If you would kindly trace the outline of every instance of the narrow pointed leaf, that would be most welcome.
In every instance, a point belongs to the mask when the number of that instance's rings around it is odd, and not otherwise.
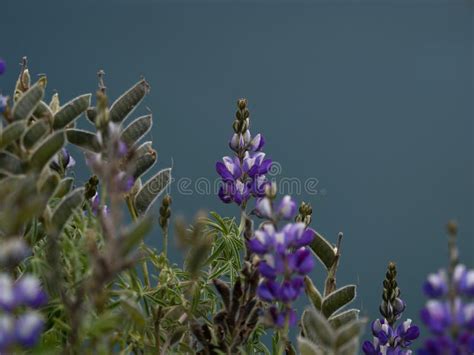
[[[336,335],[336,347],[342,347],[355,339],[357,339],[365,327],[366,321],[365,319],[358,319],[346,324],[337,330]]]
[[[333,264],[335,259],[336,253],[333,246],[326,239],[316,232],[313,240],[310,245],[311,249],[317,257],[325,266],[328,270]]]
[[[348,285],[334,291],[323,299],[322,307],[322,311],[325,316],[329,317],[338,310],[345,306],[354,300],[356,296],[356,285]]]
[[[65,142],[64,131],[60,131],[55,133],[42,142],[38,147],[33,153],[30,159],[30,167],[36,171],[40,171],[54,156],[63,146]]]
[[[121,139],[126,145],[130,147],[134,145],[138,141],[151,129],[152,125],[152,115],[147,115],[138,118],[135,120],[122,131],[121,135]]]
[[[343,312],[336,314],[335,314],[329,318],[329,321],[333,328],[337,329],[341,327],[343,325],[351,322],[357,319],[358,319],[360,311],[357,309],[350,309]]]
[[[146,320],[144,315],[142,311],[138,308],[138,304],[134,302],[130,302],[129,300],[122,300],[121,303],[120,303],[125,312],[130,318],[138,329],[143,330],[146,324]]]
[[[299,336],[297,340],[299,350],[301,355],[323,355],[325,354],[323,350],[317,345],[313,343],[313,342],[306,338]]]
[[[0,172],[8,174],[21,174],[23,170],[21,161],[14,155],[10,153],[6,152],[0,152]]]
[[[153,203],[164,191],[169,184],[171,180],[171,168],[167,168],[160,171],[153,177],[145,183],[137,194],[135,198],[135,207],[138,213],[141,215],[145,214]]]
[[[22,134],[24,132],[26,125],[24,120],[20,121],[14,122],[5,127],[5,128],[1,134],[0,141],[0,148],[6,147],[7,146],[11,143],[18,139]]]
[[[136,222],[123,233],[122,238],[121,247],[122,245],[122,252],[124,256],[125,256],[136,247],[144,238],[151,229],[153,220],[151,216],[145,216]]]
[[[335,335],[333,330],[331,326],[327,320],[324,315],[315,309],[307,309],[303,312],[302,319],[302,325],[305,336],[315,343],[322,346],[326,347],[331,348],[335,339]]]
[[[14,121],[28,119],[33,113],[43,97],[46,84],[46,78],[40,78],[33,86],[20,97],[16,103],[13,108],[12,115]]]
[[[157,154],[155,153],[157,152],[150,148],[150,152],[146,152],[141,155],[137,155],[137,157],[134,162],[133,177],[134,175],[135,180],[137,179],[154,165],[157,159]]]
[[[80,207],[84,199],[84,188],[78,188],[73,191],[64,197],[63,199],[55,209],[52,216],[52,225],[55,231],[60,232],[63,228],[69,219],[73,214],[74,210]]]
[[[36,122],[29,127],[28,128],[25,132],[22,138],[22,141],[23,145],[26,149],[30,149],[47,133],[48,129],[48,125],[45,121],[41,120]]]
[[[321,294],[312,281],[308,276],[305,276],[304,281],[305,287],[305,291],[308,297],[314,306],[317,310],[321,310],[322,301],[322,297]]]
[[[134,109],[138,105],[145,95],[149,90],[149,84],[143,79],[136,84],[116,100],[112,105],[110,109],[110,117],[111,121],[116,122],[122,122]]]
[[[75,98],[64,105],[60,108],[58,112],[54,115],[53,128],[58,129],[63,128],[72,122],[76,119],[89,107],[91,99],[91,94],[87,94]]]
[[[101,151],[101,147],[96,135],[90,132],[84,130],[76,129],[66,129],[66,135],[69,142],[83,149],[97,153]]]

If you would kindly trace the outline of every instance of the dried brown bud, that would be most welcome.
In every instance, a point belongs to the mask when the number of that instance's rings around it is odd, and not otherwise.
[[[243,98],[241,99],[239,99],[237,105],[240,110],[244,110],[246,108],[247,104],[247,100]]]
[[[457,222],[453,220],[452,220],[448,222],[447,227],[447,231],[449,235],[453,236],[457,235],[458,227]]]

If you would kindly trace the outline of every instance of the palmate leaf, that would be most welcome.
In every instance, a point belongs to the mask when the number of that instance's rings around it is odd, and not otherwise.
[[[154,176],[146,182],[137,194],[135,198],[134,203],[136,209],[139,215],[145,214],[154,202],[165,190],[171,182],[171,168],[167,168],[160,171]]]
[[[126,145],[130,147],[134,145],[138,141],[151,129],[152,125],[152,115],[147,115],[138,118],[131,123],[122,131],[121,135],[121,139]]]
[[[356,285],[347,285],[336,290],[324,298],[322,304],[322,311],[325,316],[329,317],[338,310],[345,306],[354,300],[356,296]]]
[[[63,146],[65,142],[64,131],[58,131],[49,137],[40,144],[31,155],[29,163],[31,168],[36,171],[40,171],[53,157]]]
[[[59,233],[63,228],[69,219],[72,215],[75,209],[79,208],[82,204],[84,199],[84,188],[78,188],[73,191],[64,197],[58,205],[53,212],[51,220],[51,224],[55,231]]]
[[[63,128],[72,122],[76,119],[89,107],[91,99],[91,94],[87,94],[75,98],[64,105],[60,108],[58,112],[54,115],[53,126],[55,130]]]
[[[15,104],[13,108],[12,115],[14,121],[28,119],[33,113],[43,97],[46,84],[46,78],[42,77],[27,91],[21,96]]]
[[[313,240],[310,245],[311,249],[318,258],[325,266],[328,269],[333,265],[336,255],[334,248],[326,239],[316,232]]]
[[[27,149],[31,149],[48,131],[49,126],[48,125],[45,121],[41,120],[34,123],[29,127],[27,129],[24,134],[22,138],[22,142],[23,146]]]
[[[134,109],[140,102],[144,97],[149,90],[149,84],[143,79],[142,79],[126,92],[115,101],[112,105],[110,109],[110,118],[112,122],[122,122]]]
[[[77,129],[66,129],[66,135],[69,142],[83,149],[96,153],[100,152],[101,148],[100,144],[96,135],[88,131]]]

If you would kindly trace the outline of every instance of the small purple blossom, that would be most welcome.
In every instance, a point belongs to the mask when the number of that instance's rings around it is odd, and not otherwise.
[[[3,75],[5,73],[6,69],[6,63],[4,59],[0,58],[0,75]]]
[[[15,321],[14,317],[9,314],[0,314],[0,351],[3,351],[11,345],[15,338]]]
[[[275,209],[274,205],[273,200],[268,197],[264,197],[257,200],[256,205],[255,211],[254,211],[257,216],[276,222],[280,220],[280,219],[289,220],[293,219],[296,213],[296,203],[289,195],[285,195],[282,199],[277,205]]]
[[[431,298],[437,298],[446,296],[448,292],[447,276],[445,270],[441,270],[437,273],[434,273],[429,275],[423,286],[423,290],[426,295]]]
[[[257,290],[259,297],[266,302],[273,304],[269,311],[270,318],[276,327],[281,327],[287,320],[289,325],[294,325],[296,320],[291,305],[299,296],[304,288],[304,277],[312,270],[314,263],[312,256],[307,246],[314,237],[314,231],[307,229],[303,223],[290,223],[280,230],[276,230],[273,224],[265,223],[259,230],[255,231],[254,237],[248,241],[249,249],[259,257],[258,269],[262,277]],[[260,200],[260,204],[265,203]]]
[[[39,313],[34,311],[29,311],[20,316],[17,320],[15,326],[15,340],[24,347],[33,347],[38,341],[44,328],[44,323],[43,319]]]
[[[17,280],[14,286],[14,290],[15,298],[17,302],[21,303],[33,308],[39,308],[47,303],[47,297],[45,293],[42,289],[40,282],[37,278],[31,275],[26,275]]]
[[[63,172],[75,166],[75,161],[71,155],[69,153],[66,148],[62,148],[60,152],[53,157],[50,164],[50,168],[58,172]]]

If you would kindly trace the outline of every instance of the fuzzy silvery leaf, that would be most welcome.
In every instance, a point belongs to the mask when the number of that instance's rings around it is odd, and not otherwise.
[[[65,141],[64,131],[58,131],[47,138],[38,146],[32,154],[30,158],[30,167],[36,171],[40,171],[54,156],[64,145]]]
[[[321,294],[312,281],[308,276],[305,276],[304,281],[305,288],[305,292],[308,297],[313,305],[317,310],[321,310],[322,301],[322,297]]]
[[[60,108],[58,112],[54,115],[53,126],[54,129],[60,129],[65,127],[76,119],[89,107],[91,99],[91,94],[87,94],[75,98],[64,105]]]
[[[313,240],[310,245],[311,249],[317,257],[325,266],[328,270],[332,266],[335,260],[336,254],[335,249],[331,243],[318,233],[316,232]]]
[[[358,353],[359,351],[360,342],[358,337],[353,339],[342,347],[338,348],[337,353],[337,355],[353,355]]]
[[[51,220],[52,226],[55,231],[59,233],[72,215],[74,211],[81,206],[84,199],[84,188],[79,188],[74,190],[64,197],[58,205],[53,212]]]
[[[61,198],[67,194],[71,189],[73,185],[74,181],[74,179],[69,177],[70,178],[65,178],[60,181],[54,193],[53,197],[56,198]]]
[[[301,355],[325,355],[325,352],[317,345],[311,341],[307,338],[299,336],[297,339],[298,347]]]
[[[6,126],[2,133],[1,131],[0,142],[0,148],[6,147],[7,146],[11,143],[19,138],[23,133],[25,129],[26,125],[25,121],[23,120],[21,121],[13,122],[13,123]]]
[[[142,79],[126,92],[115,101],[112,105],[110,109],[110,118],[112,122],[122,122],[134,109],[140,102],[144,98],[145,94],[149,91],[149,84],[143,79]]]
[[[350,309],[343,312],[336,314],[332,315],[329,319],[329,321],[333,328],[337,329],[343,325],[358,319],[360,311],[357,309]]]
[[[138,141],[151,129],[152,125],[152,115],[147,115],[138,118],[128,125],[122,132],[120,137],[123,142],[129,147],[134,145]]]
[[[122,235],[121,240],[121,251],[124,256],[128,255],[145,237],[152,227],[152,216],[144,216],[143,218],[137,221],[130,226],[128,228]]]
[[[154,165],[157,159],[157,152],[150,148],[150,151],[146,152],[145,152],[140,155],[137,154],[137,157],[134,162],[133,174],[132,174],[135,179],[137,179],[142,175]]]
[[[358,339],[366,324],[366,319],[356,319],[351,322],[344,325],[339,328],[336,333],[336,347],[341,348],[353,341]]]
[[[97,111],[96,107],[88,107],[86,111],[86,117],[91,123],[95,125],[95,121],[97,116]]]
[[[304,311],[302,317],[302,324],[304,335],[312,341],[317,344],[324,347],[331,348],[333,345],[335,339],[335,335],[333,330],[331,326],[328,321],[323,314],[315,309],[309,308]]]
[[[354,300],[356,296],[356,285],[348,285],[334,291],[323,299],[322,307],[322,311],[325,316],[329,317],[333,314],[338,310],[345,306]]]
[[[41,178],[40,185],[40,192],[48,197],[51,196],[56,189],[58,185],[60,179],[57,173],[53,172],[51,173],[45,174],[44,177],[39,177]]]
[[[7,174],[21,174],[23,170],[22,166],[22,162],[14,155],[8,152],[0,152],[0,172]]]
[[[137,212],[141,215],[145,214],[154,202],[165,190],[171,181],[171,168],[167,168],[160,171],[154,176],[147,181],[140,190],[135,197],[134,204]]]
[[[46,84],[46,78],[44,77],[39,79],[37,83],[36,83],[18,99],[13,108],[12,115],[14,121],[28,119],[33,113],[43,97]]]
[[[27,129],[24,134],[22,138],[22,142],[23,146],[27,149],[31,149],[48,131],[49,126],[48,125],[45,121],[41,120],[34,123],[29,127]]]
[[[88,131],[77,129],[66,129],[66,135],[69,142],[83,149],[96,153],[100,152],[101,148],[99,141],[96,135]]]
[[[36,108],[33,113],[33,116],[40,119],[45,119],[49,121],[49,122],[53,122],[52,121],[54,114],[49,105],[44,102],[45,101],[40,101],[36,107]]]

